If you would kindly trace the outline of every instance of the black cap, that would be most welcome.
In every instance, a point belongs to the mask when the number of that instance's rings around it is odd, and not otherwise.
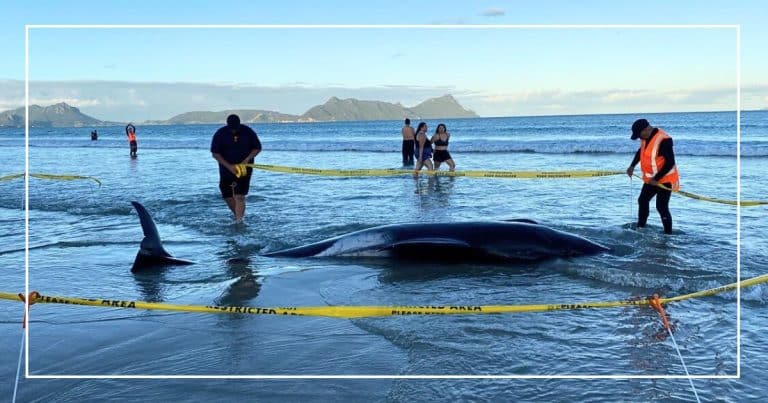
[[[231,129],[235,129],[239,128],[240,124],[240,119],[236,114],[232,114],[227,117],[226,123],[227,121],[227,127]]]
[[[632,125],[632,132],[631,139],[633,140],[637,139],[640,135],[640,132],[651,125],[649,123],[646,119],[637,119]]]

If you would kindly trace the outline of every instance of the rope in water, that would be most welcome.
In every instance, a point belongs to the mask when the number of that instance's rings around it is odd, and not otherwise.
[[[523,305],[455,305],[433,306],[316,306],[294,307],[269,307],[180,305],[139,301],[39,295],[33,300],[38,303],[45,303],[156,310],[181,311],[203,313],[214,313],[305,316],[318,316],[340,318],[355,318],[414,315],[497,314],[508,313],[541,312],[580,309],[591,309],[651,305],[647,300],[632,299],[620,301],[596,302],[576,302]],[[714,295],[741,287],[746,287],[768,282],[768,274],[715,288],[669,298],[660,299],[661,304]],[[0,292],[0,299],[18,300],[17,294]]]
[[[421,174],[440,176],[486,178],[539,179],[566,179],[608,176],[622,174],[622,171],[566,171],[478,171],[469,170],[465,171],[422,171]],[[245,175],[245,168],[249,167],[266,171],[327,176],[352,177],[399,176],[406,175],[412,175],[420,171],[404,169],[359,169],[351,170],[329,169],[319,169],[259,164],[239,164],[235,166],[237,177]]]
[[[101,186],[101,181],[94,177],[88,176],[61,174],[30,173],[29,176],[34,178],[48,180],[92,180]],[[26,173],[19,173],[17,174],[13,174],[0,177],[0,182],[5,181],[9,181],[14,179],[26,177]]]
[[[235,173],[237,177],[245,176],[247,167],[267,171],[284,173],[344,177],[370,177],[393,176],[420,174],[439,176],[485,178],[528,179],[571,179],[609,176],[623,174],[622,171],[597,170],[593,171],[475,171],[471,170],[463,171],[418,171],[402,169],[359,169],[351,170],[329,169],[320,169],[260,164],[236,164]],[[708,197],[681,190],[670,189],[658,183],[659,187],[689,198],[714,203],[747,207],[768,205],[768,201],[737,201]]]

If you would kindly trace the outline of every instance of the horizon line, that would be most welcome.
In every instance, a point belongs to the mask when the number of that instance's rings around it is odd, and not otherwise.
[[[709,113],[736,113],[739,111],[735,110],[689,111],[638,112],[596,113],[580,113],[529,115],[502,115],[492,116],[456,117],[416,118],[414,119],[427,120],[443,119],[447,120],[468,119],[493,119],[516,118],[555,117],[609,116],[612,115],[643,115],[676,114],[694,113],[698,114]],[[121,125],[127,123],[133,123],[144,124],[154,126],[172,126],[177,125],[181,126],[192,125],[215,125],[220,122],[203,123],[152,123],[155,122],[163,122],[163,120],[152,119],[140,121],[135,120],[117,121],[101,120],[97,119],[101,123],[92,126],[110,126]],[[399,121],[409,117],[395,119],[344,120],[327,120],[305,121],[292,120],[282,121],[244,122],[250,124],[277,124],[296,123],[301,124],[324,123],[378,122]],[[223,113],[237,110],[248,111],[262,111],[279,113],[283,112],[255,109],[244,109],[227,109],[219,111],[190,111],[172,116],[171,118],[187,113],[198,112]],[[741,110],[741,112],[768,112],[768,108],[761,109]],[[79,109],[78,107],[71,105],[64,102],[48,105],[51,106],[62,104]],[[63,128],[67,127],[76,128],[89,126],[85,125],[83,126],[51,126],[54,127]],[[22,107],[1,111],[0,114],[18,109],[23,109],[24,105]],[[0,128],[20,128],[23,126],[0,126]],[[32,104],[30,106],[36,106],[40,107],[40,105]],[[90,115],[86,116],[96,119]],[[302,115],[292,115],[298,117]],[[373,101],[376,102],[385,102],[383,101]]]

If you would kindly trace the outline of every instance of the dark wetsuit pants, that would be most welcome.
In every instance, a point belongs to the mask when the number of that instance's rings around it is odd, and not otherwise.
[[[649,184],[644,184],[641,191],[638,201],[639,208],[638,213],[638,220],[637,227],[645,227],[649,214],[649,207],[650,201],[655,195],[656,199],[656,208],[660,215],[665,233],[670,234],[672,231],[672,217],[668,207],[672,192]],[[663,185],[670,188],[673,187],[668,183],[664,183]]]
[[[403,165],[408,166],[414,165],[414,154],[415,140],[403,140],[402,147],[402,151]]]
[[[235,196],[233,195],[248,195],[252,173],[252,168],[248,168],[245,176],[237,178],[229,172],[224,173],[220,172],[220,177],[219,188],[223,199],[224,198],[230,198]]]

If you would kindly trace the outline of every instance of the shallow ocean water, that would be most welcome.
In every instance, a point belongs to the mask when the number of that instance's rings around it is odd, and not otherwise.
[[[218,193],[216,167],[207,149],[215,126],[139,126],[139,158],[130,160],[121,127],[99,128],[100,140],[88,141],[89,128],[31,129],[29,152],[30,172],[91,175],[103,182],[30,180],[29,241],[30,288],[48,295],[165,302],[176,304],[254,306],[361,305],[468,305],[561,303],[621,300],[659,292],[670,297],[735,282],[737,253],[737,208],[673,196],[674,236],[665,236],[653,207],[646,230],[632,230],[640,182],[623,176],[570,180],[531,180],[451,178],[336,178],[255,171],[248,200],[247,226],[235,226]],[[663,328],[651,309],[625,308],[500,315],[424,316],[354,319],[196,314],[39,304],[32,307],[29,366],[31,375],[140,375],[684,375],[672,342],[654,337]],[[193,399],[229,400],[246,396],[261,400],[304,400],[311,398],[398,400],[692,401],[694,396],[686,379],[298,380],[28,380],[19,383],[19,400],[171,399],[183,393]],[[612,252],[594,256],[513,265],[400,262],[373,258],[266,258],[260,254],[383,224],[525,218],[605,244]],[[624,170],[637,144],[627,138],[633,115],[446,120],[453,137],[450,150],[460,169],[503,170]],[[741,375],[740,379],[694,379],[701,400],[758,401],[768,398],[760,377],[768,368],[763,350],[768,287],[759,285],[741,291],[741,369],[737,362],[737,313],[735,292],[668,305],[667,311],[676,327],[675,337],[691,375]],[[257,163],[322,168],[399,168],[399,122],[355,122],[351,123],[253,125],[265,145]],[[713,197],[735,200],[737,175],[735,113],[655,114],[648,118],[673,136],[683,190]],[[21,292],[24,287],[24,237],[23,180],[0,182],[0,274],[1,292]],[[768,169],[768,112],[747,112],[742,115],[741,199],[766,200],[761,174]],[[129,201],[138,200],[150,211],[170,253],[198,264],[133,275],[129,270],[143,233]],[[741,208],[741,279],[765,274],[768,252],[766,207]],[[20,337],[21,304],[0,300],[1,353],[0,392],[12,390]],[[0,176],[24,170],[23,129],[0,130]],[[256,282],[237,281],[243,275],[252,275]]]

